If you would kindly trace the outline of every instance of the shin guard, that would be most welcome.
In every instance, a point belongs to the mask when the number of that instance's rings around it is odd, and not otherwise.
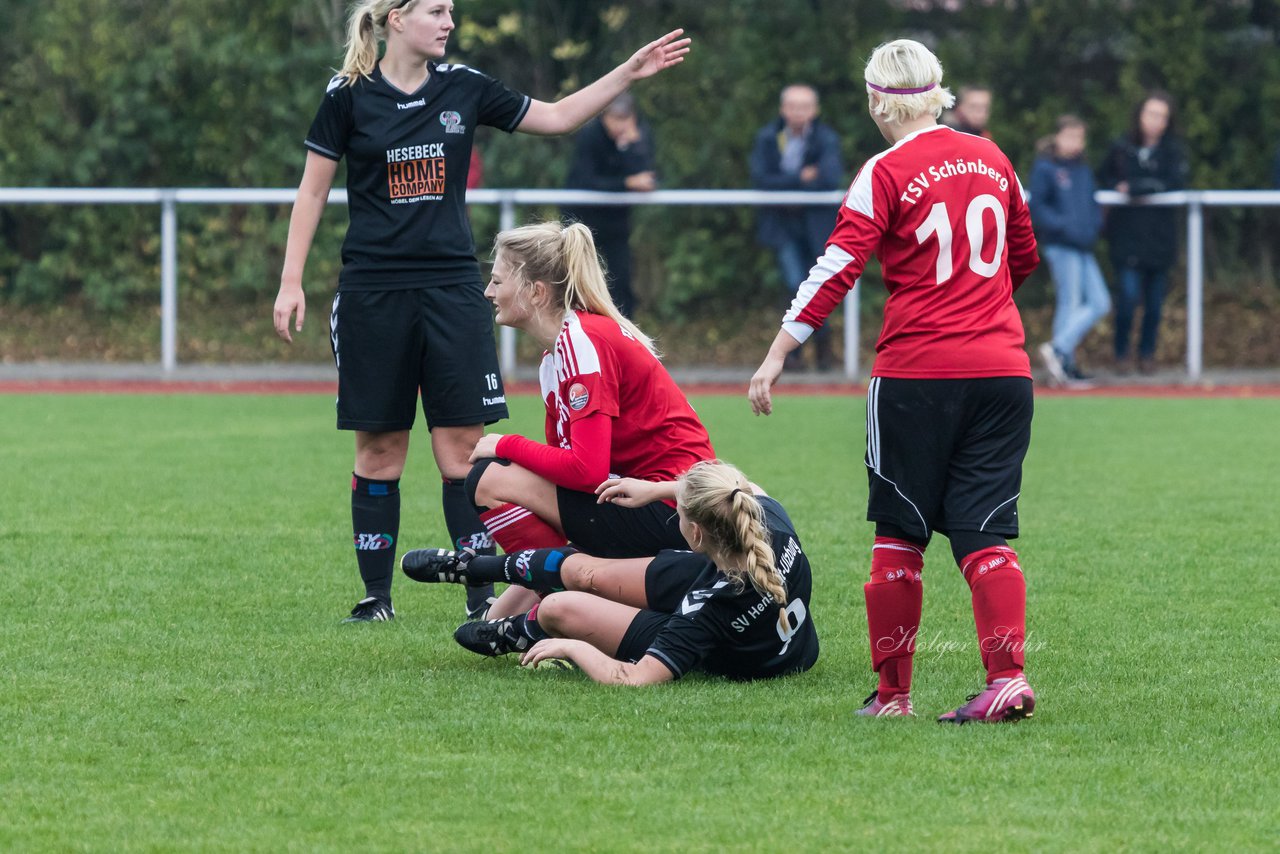
[[[961,570],[970,588],[980,653],[989,684],[996,679],[1015,676],[1024,670],[1025,626],[1025,580],[1015,552],[1007,546],[996,546],[967,555],[961,563]]]
[[[923,546],[904,540],[877,536],[873,545],[870,581],[864,586],[873,670],[879,673],[878,691],[881,702],[888,702],[895,695],[910,692],[912,661],[922,608],[922,586]]]
[[[401,498],[398,486],[399,480],[376,480],[352,474],[351,511],[354,544],[359,571],[368,596],[389,604],[395,565],[395,546],[399,533]]]

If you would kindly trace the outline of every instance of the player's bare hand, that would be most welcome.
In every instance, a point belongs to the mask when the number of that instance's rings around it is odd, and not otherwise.
[[[785,356],[779,355],[771,350],[753,376],[750,383],[748,396],[755,415],[769,415],[772,411],[771,389],[783,371]]]
[[[289,327],[296,313],[296,320],[293,331],[302,332],[305,315],[305,297],[300,286],[291,286],[282,284],[275,302],[273,312],[273,321],[275,330],[280,338],[292,344],[292,338]]]
[[[691,38],[681,38],[684,29],[677,29],[644,46],[631,57],[626,66],[627,71],[632,81],[649,77],[665,69],[681,63],[690,50]]]
[[[539,663],[548,659],[572,659],[573,649],[580,641],[561,638],[548,638],[539,641],[523,653],[520,664],[523,666],[536,668]]]
[[[498,457],[497,448],[498,443],[504,436],[504,434],[491,434],[483,434],[476,444],[469,457],[469,462],[474,463],[482,459]]]
[[[610,478],[599,485],[595,490],[598,497],[598,504],[611,503],[621,507],[636,508],[661,500],[665,493],[659,484],[634,478]]]

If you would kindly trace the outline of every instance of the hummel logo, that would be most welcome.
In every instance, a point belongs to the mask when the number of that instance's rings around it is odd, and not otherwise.
[[[425,97],[417,100],[403,103],[397,103],[398,110],[406,110],[425,106]]]
[[[715,588],[710,589],[705,589],[693,590],[688,593],[681,604],[681,615],[687,615],[693,613],[703,608],[707,600],[711,599],[715,592]]]

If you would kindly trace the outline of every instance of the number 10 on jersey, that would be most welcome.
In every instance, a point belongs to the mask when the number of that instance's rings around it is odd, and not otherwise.
[[[969,267],[972,272],[985,278],[990,278],[998,272],[1005,247],[1006,231],[1006,215],[1004,207],[994,195],[983,194],[971,199],[965,214],[964,228],[969,244]],[[938,247],[935,270],[937,285],[941,285],[952,277],[954,266],[952,255],[953,234],[950,217],[945,202],[934,203],[924,222],[915,232],[919,244],[924,245],[930,236],[936,236]],[[984,224],[985,213],[989,210],[993,213],[995,246],[991,261],[983,261],[987,233]]]

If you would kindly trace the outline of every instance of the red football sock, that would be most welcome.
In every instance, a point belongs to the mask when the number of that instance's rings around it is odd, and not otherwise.
[[[970,554],[961,561],[961,569],[970,587],[980,652],[989,684],[997,679],[1016,676],[1024,670],[1026,586],[1024,577],[1015,552],[1007,546],[996,546]]]
[[[480,518],[494,539],[508,554],[528,549],[546,548],[567,545],[567,539],[547,523],[525,508],[515,504],[504,504],[497,508],[488,510],[480,514]]]
[[[881,702],[887,702],[895,695],[909,692],[912,673],[912,658],[921,615],[922,593],[923,546],[905,540],[877,536],[873,545],[870,582],[864,586],[873,670],[879,673],[878,695]]]

